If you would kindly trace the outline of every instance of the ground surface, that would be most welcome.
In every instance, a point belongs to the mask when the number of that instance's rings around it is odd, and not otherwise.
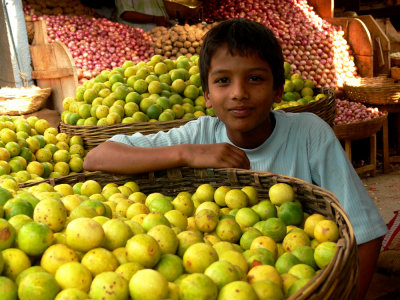
[[[394,215],[393,211],[400,210],[400,164],[392,164],[392,172],[384,174],[379,170],[377,175],[373,177],[364,177],[362,180],[371,197],[381,214],[387,224]],[[374,275],[366,300],[400,300],[400,273],[393,273],[392,266],[387,267],[387,265],[383,266],[378,264],[379,269],[377,271]],[[400,255],[398,253],[397,258],[397,265],[400,263],[399,260]]]

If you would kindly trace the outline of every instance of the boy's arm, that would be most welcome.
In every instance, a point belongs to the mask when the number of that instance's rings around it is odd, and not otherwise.
[[[84,164],[84,169],[90,171],[100,170],[106,172],[124,174],[134,174],[185,166],[196,168],[237,168],[250,169],[250,164],[245,152],[227,143],[211,144],[186,144],[162,147],[138,147],[127,145],[122,143],[107,141],[90,150],[85,159]]]
[[[166,17],[162,16],[155,16],[137,12],[133,11],[127,11],[123,13],[122,13],[120,17],[124,20],[129,22],[136,23],[153,23],[157,25],[158,26],[170,26],[173,24]]]
[[[373,240],[372,240],[363,244],[358,245],[359,265],[359,283],[357,296],[356,300],[361,300],[365,298],[369,286],[373,276],[380,251],[382,242],[382,238],[378,238]]]

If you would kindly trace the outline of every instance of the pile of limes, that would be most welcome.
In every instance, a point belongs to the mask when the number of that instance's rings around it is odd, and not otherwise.
[[[292,73],[290,63],[284,62],[285,77],[285,81],[283,93],[282,101],[273,103],[273,108],[274,110],[308,104],[319,100],[326,97],[326,95],[322,93],[314,94],[314,84],[313,80],[307,79],[303,79],[301,73]]]
[[[136,64],[131,61],[127,61],[120,67],[116,67],[110,71],[103,71],[93,79],[86,81],[76,89],[75,97],[68,97],[63,100],[63,107],[62,120],[65,124],[78,125],[98,125],[96,126],[124,123],[155,121],[169,121],[177,119],[190,119],[208,115],[214,116],[213,108],[206,108],[205,100],[202,92],[198,62],[198,56],[192,56],[190,59],[183,55],[175,60],[165,59],[159,55],[155,55],[147,62],[140,62]]]
[[[6,116],[0,116],[0,181],[6,178],[14,178],[18,183],[41,180],[45,178],[62,176],[83,171],[83,159],[86,153],[83,146],[82,138],[78,136],[69,137],[66,133],[59,133],[57,129],[51,126],[47,120],[32,116],[27,118]]]
[[[52,185],[44,183],[22,189],[0,189],[0,229],[3,233],[0,240],[0,274],[0,290],[6,299],[54,299],[211,299],[285,299],[309,282],[334,256],[339,233],[336,223],[319,214],[309,215],[303,212],[301,202],[296,199],[292,187],[283,183],[274,184],[269,191],[269,200],[260,199],[257,190],[250,185],[240,189],[223,186],[216,188],[209,184],[201,184],[194,193],[184,192],[171,196],[156,192],[145,195],[136,182],[131,181],[121,185],[110,183],[102,187],[95,179],[71,185],[65,184]]]

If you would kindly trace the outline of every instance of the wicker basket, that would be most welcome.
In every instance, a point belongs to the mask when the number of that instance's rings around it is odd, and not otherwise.
[[[368,120],[346,124],[338,125],[334,125],[333,129],[337,138],[340,140],[357,140],[367,138],[376,133],[382,128],[384,122],[387,118],[387,114],[376,118]]]
[[[360,102],[368,104],[381,105],[385,105],[400,104],[400,83],[396,82],[394,79],[388,78],[385,76],[377,76],[379,77],[363,78],[358,78],[350,80],[344,83],[343,88],[346,96],[351,100]]]
[[[47,100],[51,93],[51,88],[46,88],[42,89],[37,87],[31,87],[27,88],[4,88],[0,89],[0,115],[20,115],[32,113],[37,111],[45,106]]]
[[[390,61],[392,66],[400,66],[400,52],[395,52],[390,55]]]
[[[329,191],[296,178],[271,173],[236,169],[204,169],[178,168],[130,176],[126,175],[118,175],[99,172],[92,172],[80,174],[76,177],[67,176],[45,180],[51,184],[68,183],[73,183],[90,179],[98,181],[102,185],[112,182],[120,185],[128,181],[134,180],[140,187],[141,191],[147,194],[154,192],[159,192],[171,196],[175,196],[182,191],[188,191],[193,193],[198,186],[204,183],[209,183],[216,187],[226,185],[232,188],[238,188],[249,185],[253,186],[258,190],[260,198],[268,198],[268,190],[273,184],[281,182],[290,184],[294,188],[297,198],[302,202],[304,210],[309,213],[320,213],[335,221],[339,225],[340,238],[337,244],[338,249],[332,261],[303,288],[293,295],[290,299],[351,299],[355,296],[358,277],[358,260],[357,247],[352,227],[346,214],[335,196]]]
[[[85,148],[90,150],[113,136],[117,134],[125,134],[130,135],[139,132],[145,135],[162,131],[167,131],[175,127],[179,127],[184,124],[193,119],[177,119],[179,120],[168,121],[144,122],[128,123],[124,124],[124,123],[110,125],[100,126],[91,125],[85,126],[70,125],[60,122],[59,128],[60,132],[66,133],[70,136],[77,135],[81,136],[83,140]]]
[[[322,93],[328,96],[315,102],[312,102],[306,105],[294,106],[292,107],[282,108],[283,111],[296,113],[299,112],[309,112],[313,113],[317,115],[325,121],[332,127],[336,114],[336,101],[335,92],[331,89],[322,88],[318,89],[314,89],[314,94]]]
[[[164,0],[163,2],[169,17],[175,19],[189,19],[194,17],[199,16],[201,9],[202,5],[202,1],[192,0]]]

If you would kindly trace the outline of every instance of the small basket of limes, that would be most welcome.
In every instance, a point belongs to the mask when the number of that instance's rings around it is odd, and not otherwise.
[[[181,56],[175,60],[165,59],[159,55],[154,55],[149,62],[140,62],[136,64],[128,60],[120,67],[116,67],[110,71],[103,71],[93,79],[86,81],[76,89],[74,97],[68,97],[63,100],[63,106],[64,110],[61,115],[60,131],[72,135],[79,135],[83,138],[86,148],[90,149],[116,134],[131,134],[138,132],[145,134],[155,133],[159,131],[165,131],[182,125],[189,121],[202,116],[209,115],[214,116],[213,108],[206,108],[201,85],[198,63],[198,56],[187,57]]]

